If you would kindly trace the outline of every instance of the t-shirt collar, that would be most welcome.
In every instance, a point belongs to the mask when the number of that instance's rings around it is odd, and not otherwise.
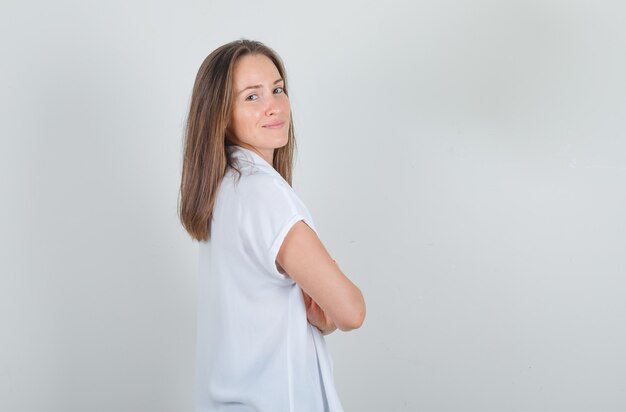
[[[227,150],[229,150],[232,156],[238,160],[241,160],[257,166],[257,167],[270,170],[276,173],[278,173],[273,166],[268,163],[265,159],[255,152],[249,149],[236,145],[227,146]]]

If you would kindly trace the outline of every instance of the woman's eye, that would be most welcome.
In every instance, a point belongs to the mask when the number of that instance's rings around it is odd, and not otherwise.
[[[283,93],[284,91],[282,87],[279,87],[274,90],[276,93],[277,89],[278,91],[277,95],[279,93]]]
[[[258,99],[258,96],[256,94],[252,94],[248,96],[247,95],[246,100],[250,100],[253,101]]]

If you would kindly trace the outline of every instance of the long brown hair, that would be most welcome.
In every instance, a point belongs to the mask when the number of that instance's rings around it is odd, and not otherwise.
[[[222,45],[209,54],[200,66],[194,83],[184,139],[182,174],[179,196],[178,213],[182,224],[194,240],[205,241],[210,238],[213,209],[219,187],[228,167],[235,169],[233,160],[229,155],[227,147],[233,144],[227,128],[231,115],[233,67],[238,59],[246,55],[263,54],[273,62],[284,81],[284,92],[288,95],[286,72],[283,64],[277,53],[262,43],[257,41],[242,39]],[[291,186],[292,182],[293,155],[296,145],[292,117],[290,117],[288,143],[284,146],[274,150],[273,166]]]

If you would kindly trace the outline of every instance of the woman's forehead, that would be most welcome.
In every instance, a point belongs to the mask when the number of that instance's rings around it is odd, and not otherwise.
[[[235,87],[239,86],[240,89],[250,86],[266,83],[272,83],[281,77],[278,70],[270,58],[264,55],[260,54],[248,55],[239,58],[234,67],[233,78],[233,83]]]

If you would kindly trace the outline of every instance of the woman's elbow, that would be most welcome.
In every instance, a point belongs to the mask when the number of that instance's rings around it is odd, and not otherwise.
[[[338,328],[343,331],[349,331],[360,328],[364,321],[366,312],[365,303],[361,298],[361,303],[358,307],[350,317],[346,319],[342,323],[337,325]]]
[[[351,319],[344,323],[337,325],[338,329],[345,332],[357,329],[361,327],[363,323],[364,319],[364,314],[361,315],[357,316],[356,316],[352,319]]]

